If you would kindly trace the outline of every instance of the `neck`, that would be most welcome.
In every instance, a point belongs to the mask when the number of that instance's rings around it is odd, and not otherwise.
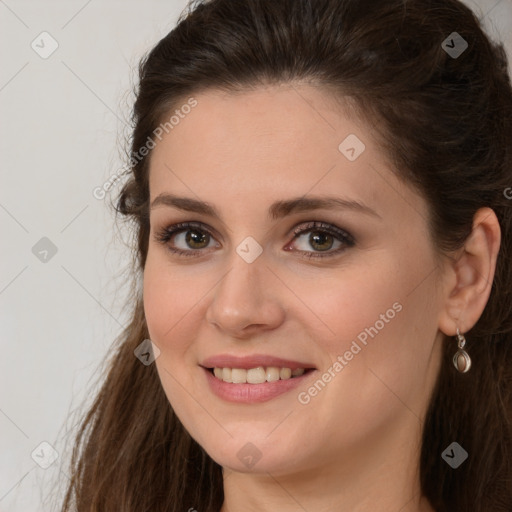
[[[330,451],[328,460],[314,466],[309,463],[307,469],[283,473],[240,473],[224,468],[224,502],[220,512],[236,512],[241,510],[252,512],[312,510],[319,512],[388,512],[392,510],[403,512],[436,512],[422,495],[419,482],[419,459],[421,436],[421,428],[417,417],[409,411],[398,422],[386,427],[386,432],[380,429],[371,441],[367,438],[348,450],[337,450],[334,446]]]

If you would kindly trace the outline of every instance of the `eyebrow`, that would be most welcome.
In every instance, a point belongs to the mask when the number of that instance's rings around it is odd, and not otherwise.
[[[268,210],[268,215],[271,220],[277,220],[293,213],[322,209],[332,210],[339,209],[352,210],[382,219],[378,213],[366,205],[362,203],[355,201],[332,196],[309,196],[277,201],[272,204]],[[162,193],[155,198],[151,204],[151,209],[160,206],[166,206],[171,207],[185,211],[202,214],[221,220],[221,216],[215,207],[209,203],[191,198],[185,197],[181,197],[168,193]]]

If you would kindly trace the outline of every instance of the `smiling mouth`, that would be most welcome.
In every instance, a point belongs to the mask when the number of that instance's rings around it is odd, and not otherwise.
[[[233,368],[205,368],[219,380],[227,383],[240,384],[262,384],[266,382],[275,382],[281,380],[289,380],[301,376],[314,370],[313,368],[299,368],[292,370],[290,368],[269,366],[268,367],[261,366],[249,369]]]

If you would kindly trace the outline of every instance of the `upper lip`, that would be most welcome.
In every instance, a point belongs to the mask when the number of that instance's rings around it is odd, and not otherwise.
[[[309,363],[305,363],[262,354],[256,354],[248,356],[235,356],[227,354],[215,355],[204,360],[201,365],[206,368],[233,368],[246,369],[255,368],[260,366],[267,367],[272,366],[277,367],[294,369],[303,368],[307,369],[316,367]]]

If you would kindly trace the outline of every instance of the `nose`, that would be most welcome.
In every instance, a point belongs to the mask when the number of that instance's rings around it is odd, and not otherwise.
[[[234,253],[231,266],[214,289],[213,296],[207,309],[206,316],[207,321],[229,337],[240,338],[246,338],[258,332],[276,329],[284,321],[285,313],[279,288],[283,286],[262,255],[250,264],[236,253]]]

